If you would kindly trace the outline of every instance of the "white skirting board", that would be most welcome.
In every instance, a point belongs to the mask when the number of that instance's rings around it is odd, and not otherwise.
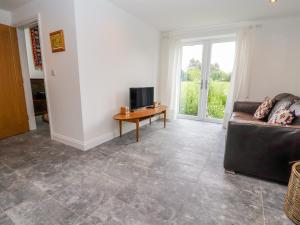
[[[62,143],[66,145],[68,145],[80,150],[84,150],[84,143],[82,141],[69,137],[53,132],[52,133],[52,140],[54,140]]]
[[[73,147],[80,150],[85,151],[87,151],[110,140],[119,136],[119,128],[118,128],[113,131],[105,134],[93,139],[84,142],[76,139],[72,138],[53,132],[52,135],[52,139],[54,140]],[[135,130],[135,127],[124,127],[123,132],[121,133],[125,134],[134,130]],[[140,123],[140,127],[149,124],[149,121],[143,121]],[[158,117],[152,117],[152,122],[158,119]]]

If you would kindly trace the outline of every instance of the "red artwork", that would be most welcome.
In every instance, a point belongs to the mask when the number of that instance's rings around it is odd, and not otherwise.
[[[36,69],[42,69],[42,61],[41,48],[40,44],[39,29],[37,25],[35,26],[30,28],[30,32],[32,48],[33,58],[34,64]]]

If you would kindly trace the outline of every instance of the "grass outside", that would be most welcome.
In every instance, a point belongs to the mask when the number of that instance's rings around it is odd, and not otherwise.
[[[230,82],[226,81],[215,81],[211,80],[209,83],[208,101],[207,112],[209,118],[223,119]],[[198,110],[199,96],[200,86],[199,82],[193,81],[182,81],[181,84],[180,107],[180,113],[187,115],[192,115],[196,116],[198,114]]]

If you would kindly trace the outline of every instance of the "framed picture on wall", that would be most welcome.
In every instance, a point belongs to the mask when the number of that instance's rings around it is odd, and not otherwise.
[[[65,51],[65,47],[64,36],[63,30],[58,30],[60,31],[57,31],[50,33],[50,38],[52,50],[53,53],[58,52]]]

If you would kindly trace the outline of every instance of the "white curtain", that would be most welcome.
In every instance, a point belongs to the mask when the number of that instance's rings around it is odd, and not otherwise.
[[[178,87],[180,79],[181,69],[181,41],[176,39],[166,39],[163,44],[163,51],[166,51],[166,55],[162,56],[164,58],[162,62],[163,62],[161,74],[160,85],[161,100],[162,104],[168,105],[168,119],[172,120],[176,119],[177,114],[178,110],[178,103],[177,98],[178,100],[179,87]]]
[[[228,122],[230,118],[233,108],[234,102],[240,100],[238,101],[243,101],[248,100],[249,95],[251,61],[252,59],[255,42],[255,38],[256,28],[254,27],[242,28],[237,34],[235,62],[231,80],[231,85],[227,99],[225,110],[224,120],[223,124],[224,128],[227,128]]]

